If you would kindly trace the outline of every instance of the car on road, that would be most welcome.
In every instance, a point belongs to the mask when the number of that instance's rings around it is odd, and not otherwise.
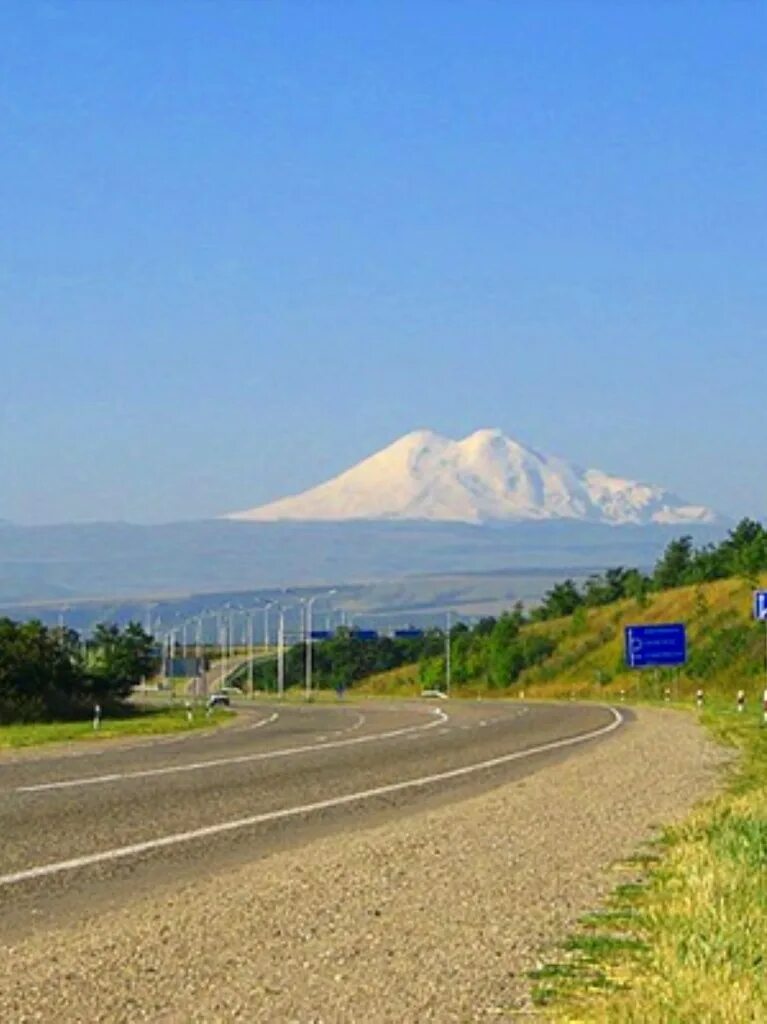
[[[223,707],[229,707],[231,703],[229,695],[225,693],[214,693],[209,696],[208,703],[208,708]]]
[[[447,699],[447,694],[441,690],[435,689],[429,689],[421,691],[421,698],[432,698]]]

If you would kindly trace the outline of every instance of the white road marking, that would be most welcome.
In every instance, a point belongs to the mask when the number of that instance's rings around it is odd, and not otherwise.
[[[439,717],[423,725],[409,727],[342,740],[323,742],[321,747],[316,743],[270,751],[214,759],[164,767],[58,781],[41,783],[17,787],[8,791],[18,793],[34,793],[96,785],[132,779],[152,777],[169,774],[176,774],[235,764],[240,764],[272,759],[336,748],[387,739],[411,733],[421,732],[441,725],[448,720],[448,716],[440,709],[434,709],[431,713]]]
[[[331,730],[331,734],[344,734],[355,731],[361,727],[366,720],[366,715],[355,711],[356,722],[352,725],[338,730]]]
[[[623,716],[617,708],[609,707],[614,719],[609,724],[585,734],[551,742],[440,773],[380,786],[358,792],[298,806],[254,815],[188,831],[169,835],[113,849],[35,867],[0,876],[0,886],[7,886],[34,879],[58,874],[101,863],[109,862],[152,851],[277,820],[285,819],[366,800],[380,796],[468,775],[543,752],[578,744],[614,731],[623,723]]]

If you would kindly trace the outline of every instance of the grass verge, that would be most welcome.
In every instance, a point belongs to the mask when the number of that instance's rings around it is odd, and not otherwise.
[[[683,824],[670,829],[624,866],[635,879],[617,888],[601,912],[587,916],[564,944],[558,961],[547,964],[532,975],[535,984],[533,995],[543,1019],[556,1022],[613,1022],[617,1024],[741,1024],[767,1021],[767,985],[765,937],[767,933],[767,889],[764,876],[767,865],[767,730],[757,713],[739,715],[729,706],[709,707],[701,717],[718,740],[741,751],[740,763],[724,792],[695,811]]]
[[[12,749],[61,742],[101,740],[127,736],[147,736],[188,731],[217,725],[229,719],[231,712],[214,710],[208,718],[202,709],[194,707],[190,723],[185,708],[135,708],[122,717],[104,717],[98,730],[94,730],[92,720],[88,720],[4,725],[0,726],[0,750]]]

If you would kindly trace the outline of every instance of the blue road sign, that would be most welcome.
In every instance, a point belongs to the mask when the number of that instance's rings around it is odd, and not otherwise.
[[[756,620],[767,622],[767,591],[762,590],[760,591],[755,591],[753,595],[753,616]]]
[[[669,666],[676,666],[684,664],[687,656],[686,632],[684,623],[669,623],[665,624],[629,626],[625,628],[625,654],[627,666],[634,668]]]
[[[363,640],[374,640],[378,639],[378,632],[374,630],[368,630],[360,629],[354,631],[352,634],[353,638]]]
[[[411,638],[419,638],[423,636],[423,630],[415,628],[406,628],[402,629],[398,629],[394,631],[394,637],[406,639]]]
[[[332,631],[328,630],[312,630],[309,637],[313,640],[324,640],[328,639],[333,636]]]

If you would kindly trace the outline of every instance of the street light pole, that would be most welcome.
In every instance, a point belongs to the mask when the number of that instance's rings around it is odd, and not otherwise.
[[[311,699],[312,683],[312,641],[311,637],[312,629],[312,610],[313,604],[316,599],[316,595],[308,599],[306,606],[305,633],[305,697],[307,701]]]
[[[254,687],[254,648],[253,625],[253,611],[247,613],[248,631],[248,691],[251,698],[253,697]]]
[[[329,597],[337,592],[335,588],[322,594],[313,595],[306,603],[306,630],[305,634],[306,638],[306,680],[305,678],[306,691],[305,695],[307,700],[311,699],[312,689],[312,610],[314,601],[321,597]]]
[[[227,628],[226,624],[227,620],[226,615],[221,614],[219,618],[219,641],[220,663],[220,681],[219,686],[223,685],[225,681],[228,667],[227,646]]]
[[[269,609],[274,606],[274,602],[267,602],[264,607],[264,643],[265,651],[268,652],[270,648],[269,623]]]
[[[446,695],[450,696],[451,680],[451,638],[450,634],[451,626],[451,613],[449,609],[446,614],[445,658],[446,680]]]
[[[232,662],[235,656],[235,633],[236,611],[230,610],[228,617],[229,630],[228,639],[229,644],[228,649],[228,655],[230,663]]]
[[[278,666],[277,683],[278,697],[281,699],[284,695],[284,684],[285,680],[284,663],[284,610],[280,605],[279,610],[278,643]]]

